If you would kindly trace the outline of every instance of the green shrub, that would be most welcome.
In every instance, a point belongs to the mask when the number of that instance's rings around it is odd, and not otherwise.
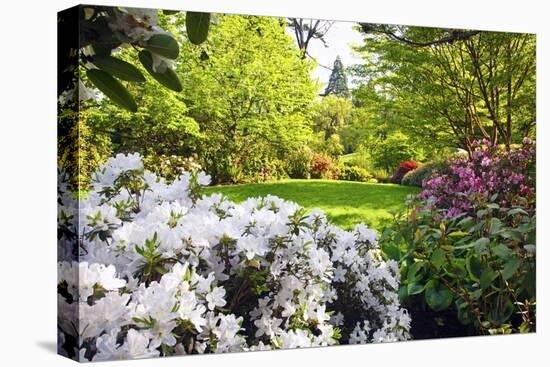
[[[422,183],[426,180],[431,178],[434,169],[442,171],[447,167],[446,163],[442,161],[435,162],[431,162],[417,168],[417,169],[407,172],[403,178],[401,184],[409,186],[413,186],[422,187]]]
[[[384,169],[375,169],[377,168],[369,170],[369,171],[373,178],[377,180],[377,182],[384,183],[388,183],[391,177],[390,176],[389,172]]]
[[[311,176],[311,165],[313,157],[313,152],[308,146],[302,146],[294,150],[293,150],[286,156],[284,161],[285,163],[284,169],[290,178],[301,179],[309,179]]]
[[[410,201],[406,212],[396,217],[395,223],[384,230],[380,240],[380,245],[386,256],[399,262],[401,271],[400,297],[412,313],[419,312],[433,311],[432,319],[440,318],[439,324],[453,324],[458,320],[471,334],[482,335],[487,334],[535,331],[536,318],[535,279],[535,241],[536,219],[535,212],[519,207],[502,207],[491,201],[479,205],[474,217],[463,214],[450,218],[445,218],[442,212],[435,209],[428,209],[423,202]]]
[[[365,169],[355,166],[349,166],[345,165],[342,166],[338,175],[338,179],[341,180],[349,181],[368,182],[372,179],[372,175]]]

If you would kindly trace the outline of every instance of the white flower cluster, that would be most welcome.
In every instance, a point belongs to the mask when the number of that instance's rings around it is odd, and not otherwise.
[[[114,14],[116,15],[109,24],[110,29],[115,32],[121,32],[127,39],[125,43],[136,43],[144,46],[150,38],[156,34],[168,34],[157,25],[158,19],[158,9],[128,8],[122,8]],[[161,56],[156,53],[152,52],[153,64],[152,66],[154,71],[162,73],[173,67],[173,60]]]
[[[210,181],[204,173],[193,174],[185,173],[170,184],[144,169],[139,154],[110,158],[95,174],[92,188],[76,206],[69,193],[62,193],[60,210],[59,315],[60,345],[63,353],[81,360],[103,360],[204,353],[213,353],[405,340],[409,337],[410,319],[406,311],[400,307],[397,294],[399,274],[396,262],[383,262],[376,242],[376,234],[362,224],[349,231],[330,225],[321,211],[307,213],[298,205],[273,196],[249,199],[238,205],[219,195],[201,196],[198,190]]]

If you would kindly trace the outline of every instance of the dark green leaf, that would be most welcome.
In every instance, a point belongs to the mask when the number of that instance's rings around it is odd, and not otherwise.
[[[190,42],[196,45],[200,44],[206,40],[208,34],[210,23],[211,13],[191,12],[186,12],[186,28],[188,36]]]
[[[445,252],[442,250],[438,248],[433,252],[431,256],[430,261],[434,266],[437,270],[439,270],[445,261]]]
[[[166,71],[162,73],[156,72],[153,69],[152,54],[148,51],[142,51],[137,55],[140,61],[149,74],[154,77],[157,81],[166,87],[177,92],[181,92],[183,88],[180,81],[178,77],[174,71],[170,69],[166,69]]]
[[[472,255],[467,258],[466,265],[468,271],[472,278],[476,280],[479,280],[483,270],[483,264],[479,258],[476,256]]]
[[[92,43],[91,45],[93,49],[94,53],[94,55],[106,57],[106,56],[110,56],[112,49],[109,47],[105,47],[100,45],[96,43]]]
[[[171,59],[176,59],[179,53],[179,47],[177,41],[171,36],[167,34],[155,34],[148,39],[144,47],[150,51],[161,56]]]
[[[400,251],[398,245],[397,245],[393,243],[387,243],[389,244],[384,244],[382,247],[382,251],[386,254],[388,258],[397,261],[401,260],[400,259]]]
[[[89,80],[112,101],[121,107],[133,112],[137,112],[137,105],[134,99],[123,85],[107,72],[97,69],[89,69],[86,74]]]
[[[519,258],[513,257],[506,262],[501,272],[503,279],[506,280],[510,278],[515,274],[519,267],[521,262],[520,262]]]
[[[475,241],[474,241],[473,245],[476,251],[482,253],[480,252],[484,252],[486,249],[486,247],[490,242],[489,238],[483,237]]]
[[[526,211],[521,208],[514,208],[508,211],[508,215],[511,216],[517,214],[528,215],[528,213]]]
[[[400,302],[404,302],[408,296],[408,291],[407,289],[408,287],[404,285],[401,285],[398,292]]]
[[[503,244],[498,244],[500,245],[495,246],[492,250],[495,255],[501,259],[504,260],[509,259],[512,254],[512,250],[507,246]]]
[[[453,298],[452,292],[445,286],[437,280],[432,280],[426,285],[425,294],[425,298],[427,303],[434,311],[438,312],[447,309],[452,302]]]
[[[104,57],[100,57],[94,56],[92,63],[99,68],[122,80],[136,82],[144,82],[145,79],[141,72],[133,65],[127,62],[117,58],[110,56]]]
[[[505,300],[503,295],[498,295],[496,299],[494,308],[491,310],[490,317],[493,322],[497,326],[507,321],[512,315],[514,308],[512,301],[507,298]]]
[[[419,283],[420,282],[415,282],[413,283],[409,283],[407,286],[407,294],[409,295],[413,295],[421,293],[424,290],[425,284]]]
[[[407,279],[410,284],[419,280],[423,277],[421,270],[424,266],[424,263],[421,261],[420,261],[413,263],[409,268],[407,274]]]
[[[481,288],[484,289],[490,286],[493,281],[498,275],[499,274],[491,269],[487,269],[485,270],[484,270],[480,277],[480,281],[479,283]]]
[[[497,218],[492,218],[490,224],[489,233],[492,235],[498,234],[502,229],[503,226],[501,221]]]

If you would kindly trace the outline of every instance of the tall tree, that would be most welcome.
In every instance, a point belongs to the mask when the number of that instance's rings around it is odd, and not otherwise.
[[[218,23],[212,25],[208,41],[200,47],[186,46],[183,53],[188,58],[178,66],[178,74],[184,81],[183,86],[189,113],[198,123],[206,139],[198,154],[208,172],[218,181],[234,181],[237,176],[271,167],[297,146],[304,143],[311,133],[310,105],[314,102],[318,85],[310,78],[315,62],[301,57],[300,51],[286,29],[286,22],[282,19],[263,17],[228,15],[218,15]]]
[[[466,31],[418,27],[381,28],[372,32],[362,27],[365,32],[365,43],[360,49],[366,61],[364,65],[356,69],[364,80],[362,88],[373,88],[378,96],[382,97],[401,122],[406,134],[422,136],[425,141],[437,141],[463,148],[471,152],[473,140],[485,138],[495,143],[503,143],[508,147],[522,138],[534,133],[535,117],[535,35],[511,33]]]
[[[348,86],[347,78],[345,70],[341,60],[339,56],[337,56],[334,62],[331,75],[330,76],[328,84],[324,92],[324,95],[327,96],[331,94],[340,97],[346,98],[350,97],[350,92]]]

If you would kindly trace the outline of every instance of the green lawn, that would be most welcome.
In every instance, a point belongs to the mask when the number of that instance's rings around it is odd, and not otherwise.
[[[282,180],[266,183],[206,187],[206,194],[217,192],[223,193],[233,201],[240,202],[249,197],[265,196],[269,194],[275,195],[288,200],[294,201],[308,209],[319,208],[323,209],[332,222],[346,229],[354,228],[355,224],[366,222],[371,228],[380,229],[384,221],[392,217],[388,211],[400,211],[403,207],[405,197],[409,194],[418,192],[418,188],[389,184],[381,184],[326,180]]]

